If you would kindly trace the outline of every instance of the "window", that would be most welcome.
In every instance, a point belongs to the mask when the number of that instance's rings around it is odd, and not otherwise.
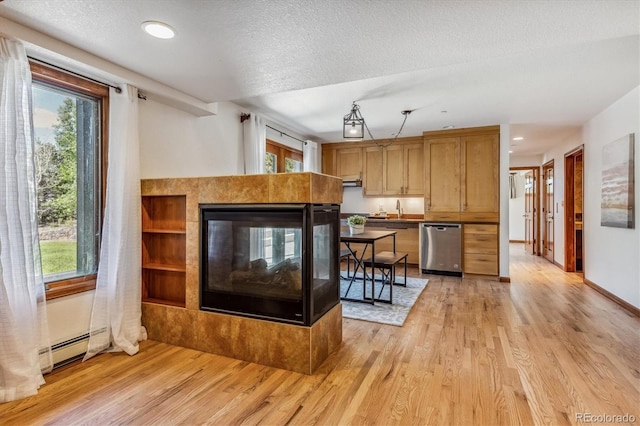
[[[102,211],[106,173],[106,117],[108,106],[108,88],[81,78],[32,62],[31,67],[33,79],[33,111],[39,232],[44,278],[47,285],[47,298],[49,299],[88,290],[94,288],[98,264]]]
[[[294,149],[267,139],[266,144],[265,167],[266,173],[280,173],[303,172],[303,156],[302,151]]]

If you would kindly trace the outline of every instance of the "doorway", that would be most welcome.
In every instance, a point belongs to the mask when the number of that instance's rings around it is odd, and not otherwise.
[[[523,243],[525,252],[532,255],[540,255],[540,217],[539,213],[540,209],[540,177],[540,167],[533,166],[529,167],[510,167],[511,178],[524,179],[524,196],[524,203],[522,216],[524,224],[523,234],[523,240],[516,240]],[[517,216],[516,220],[519,220],[520,213],[516,211]],[[517,199],[521,196],[517,194]]]
[[[564,202],[565,208],[564,226],[565,232],[565,271],[570,272],[580,272],[584,271],[584,251],[582,226],[583,222],[583,168],[584,160],[583,145],[565,155],[565,198]]]
[[[542,256],[551,262],[555,264],[554,257],[554,174],[554,161],[552,160],[543,165],[542,170],[543,183],[542,186],[543,190],[542,197],[542,219],[543,229],[541,229],[541,252]]]
[[[539,221],[538,215],[539,207],[538,185],[539,179],[539,168],[535,168],[525,173],[525,250],[529,253],[535,255],[539,255],[539,239],[538,235]]]

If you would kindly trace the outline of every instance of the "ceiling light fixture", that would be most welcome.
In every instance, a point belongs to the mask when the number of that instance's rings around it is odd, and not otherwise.
[[[399,137],[404,126],[408,116],[414,110],[404,110],[400,112],[405,117],[400,127],[393,140],[391,140],[386,144],[382,144],[373,137],[360,111],[359,105],[354,101],[350,112],[343,117],[343,139],[364,139],[364,131],[365,129],[373,142],[380,146],[387,146],[394,142],[392,141]]]
[[[157,21],[144,21],[141,26],[144,31],[150,35],[157,38],[164,39],[172,39],[175,35],[175,31],[172,27],[165,23]]]
[[[515,137],[511,140],[518,141],[525,139],[522,137]]]

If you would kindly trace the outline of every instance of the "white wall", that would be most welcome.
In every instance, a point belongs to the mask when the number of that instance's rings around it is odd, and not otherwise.
[[[524,175],[527,171],[522,171],[514,174],[514,180],[516,192],[516,198],[509,198],[509,240],[523,241],[525,238],[525,220],[523,216],[525,211],[524,180]]]
[[[241,109],[233,103],[225,102],[218,103],[218,114],[214,116],[198,117],[174,108],[151,100],[139,102],[139,118],[141,174],[141,178],[190,177],[243,174],[242,127],[240,120]]]
[[[640,197],[640,89],[639,86],[589,121],[583,128],[583,138],[585,146],[584,159],[585,174],[584,179],[584,216],[585,278],[640,309],[640,277],[639,273],[640,255],[639,205]],[[602,166],[601,159],[603,146],[629,133],[635,133],[635,229],[624,229],[600,226],[600,207]]]
[[[399,200],[404,214],[424,214],[424,197],[363,197],[361,187],[344,187],[343,200],[341,207],[341,213],[371,213],[379,211],[381,205],[383,210],[389,213],[396,213],[396,201]]]
[[[499,168],[500,190],[500,209],[499,218],[500,222],[499,229],[499,275],[502,279],[510,277],[509,266],[509,231],[510,227],[509,206],[509,169],[510,163],[509,150],[511,138],[509,124],[500,124],[500,144],[499,151],[500,159]]]
[[[51,345],[55,345],[83,335],[89,332],[91,314],[94,295],[94,290],[47,301],[47,314],[50,338]],[[54,351],[53,356],[54,364],[86,352],[87,345],[88,341],[84,340],[78,344],[61,351]]]
[[[510,161],[509,163],[510,167],[530,167],[540,166],[542,163],[542,155],[530,156],[524,156],[510,155]]]

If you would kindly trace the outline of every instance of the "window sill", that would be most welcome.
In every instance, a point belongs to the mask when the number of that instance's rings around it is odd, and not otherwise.
[[[93,290],[96,288],[96,281],[97,275],[93,274],[93,275],[86,276],[60,281],[48,283],[48,288],[46,292],[46,300],[50,300],[67,296]]]

